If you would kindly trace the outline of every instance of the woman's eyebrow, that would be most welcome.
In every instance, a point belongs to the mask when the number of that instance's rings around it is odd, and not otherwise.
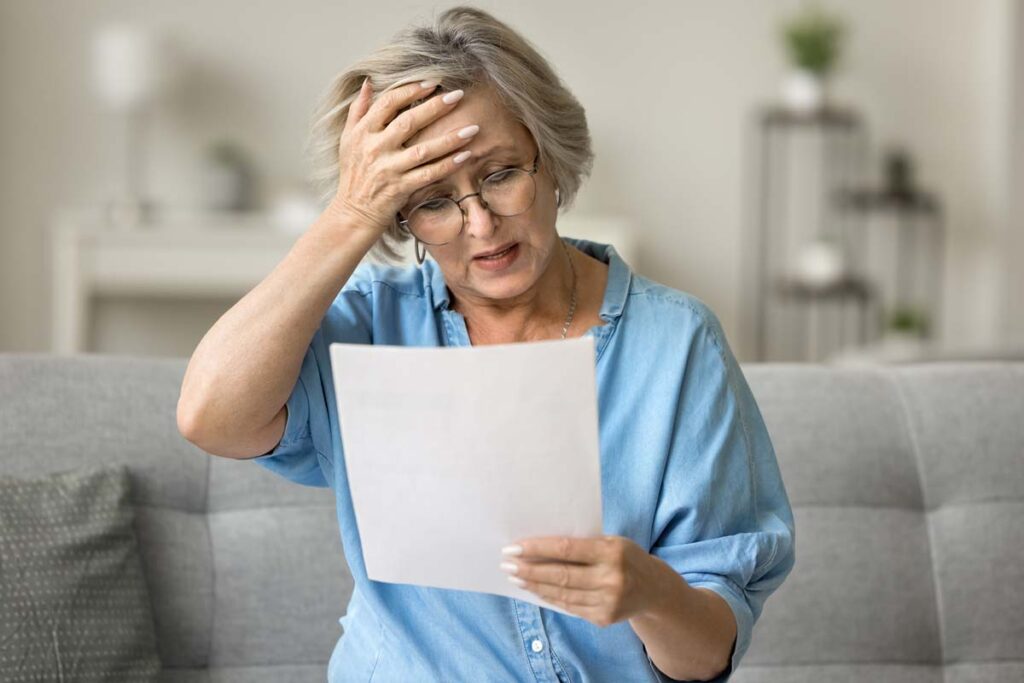
[[[487,157],[495,153],[507,153],[514,154],[518,152],[518,148],[514,145],[496,144],[481,152],[474,153],[473,157],[468,162],[469,164],[480,163],[487,160]],[[450,178],[444,178],[421,188],[415,192],[417,194],[424,190],[446,185],[450,182]]]

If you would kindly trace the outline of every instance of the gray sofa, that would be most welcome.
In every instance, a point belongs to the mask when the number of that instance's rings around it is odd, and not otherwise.
[[[799,365],[744,365],[772,436],[797,520],[797,563],[788,581],[767,603],[735,682],[871,681],[926,682],[1024,681],[1024,363],[960,363],[853,370]],[[131,472],[137,523],[165,681],[323,681],[352,583],[341,549],[331,491],[294,485],[251,463],[209,456],[182,439],[176,428],[175,407],[186,360],[85,355],[67,358],[28,354],[0,354],[0,474],[29,477],[95,463],[127,463]]]

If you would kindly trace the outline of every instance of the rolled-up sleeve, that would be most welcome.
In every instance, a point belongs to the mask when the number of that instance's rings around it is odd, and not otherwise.
[[[296,483],[308,486],[321,487],[329,486],[320,461],[328,459],[317,450],[313,442],[310,419],[310,400],[306,385],[320,386],[318,369],[312,345],[306,352],[298,379],[286,403],[287,419],[283,435],[277,446],[266,454],[250,459],[271,471]]]
[[[710,309],[703,308],[703,322],[695,332],[687,352],[671,443],[655,517],[652,553],[673,567],[691,586],[710,589],[722,597],[731,608],[738,626],[730,663],[716,681],[728,681],[750,645],[753,628],[769,595],[779,587],[795,564],[795,531],[793,516],[769,434],[746,380],[727,343],[719,322]]]

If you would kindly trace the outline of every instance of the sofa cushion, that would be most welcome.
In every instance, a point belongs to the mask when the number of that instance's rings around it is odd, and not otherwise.
[[[34,480],[0,476],[0,609],[0,680],[153,680],[160,670],[149,600],[133,525],[134,515],[128,499],[130,483],[127,467],[98,466],[61,472]]]

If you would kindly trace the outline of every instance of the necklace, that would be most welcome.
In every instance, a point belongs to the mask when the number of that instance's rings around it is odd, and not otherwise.
[[[572,272],[572,290],[569,310],[562,332],[561,339],[566,339],[567,333],[573,319],[577,301],[577,278],[575,269],[572,258],[564,241],[559,238],[570,264]]]

